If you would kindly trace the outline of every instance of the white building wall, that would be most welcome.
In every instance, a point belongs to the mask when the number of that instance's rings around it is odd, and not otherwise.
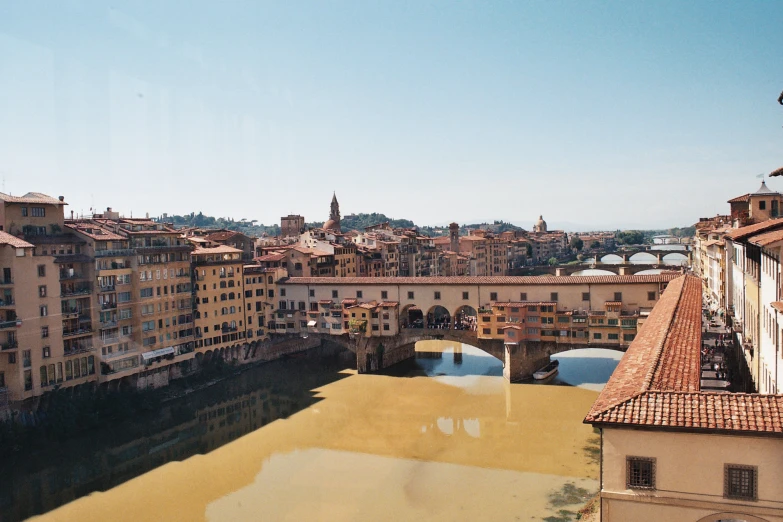
[[[759,393],[777,393],[778,386],[776,382],[777,374],[776,364],[778,357],[777,341],[779,328],[778,319],[778,313],[770,304],[779,300],[779,292],[780,264],[778,260],[771,256],[764,249],[762,256],[760,283],[761,311],[760,323],[759,372],[758,385]]]

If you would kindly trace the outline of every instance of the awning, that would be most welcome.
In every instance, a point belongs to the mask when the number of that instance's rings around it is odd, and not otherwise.
[[[316,326],[317,322],[314,320],[310,320],[312,321],[308,321],[307,325],[308,327],[312,327]]]
[[[175,353],[175,349],[172,347],[165,348],[159,349],[148,352],[142,353],[142,356],[145,361],[151,359]]]

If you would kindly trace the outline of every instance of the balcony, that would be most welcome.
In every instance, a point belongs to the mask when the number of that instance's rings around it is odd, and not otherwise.
[[[69,288],[65,289],[61,289],[61,297],[67,297],[82,296],[89,295],[91,292],[89,288]]]
[[[0,299],[0,308],[5,307],[11,307],[15,305],[15,301],[14,301],[13,297],[8,297],[4,299]]]
[[[17,328],[17,320],[12,320],[10,321],[4,321],[0,322],[0,330],[3,329]]]
[[[13,283],[13,279],[11,278],[0,278],[0,286],[7,285],[12,285]]]
[[[132,256],[136,255],[136,251],[133,249],[119,249],[115,250],[98,250],[94,253],[96,258],[109,257],[119,257]]]
[[[229,327],[222,327],[221,330],[222,333],[228,333],[235,332],[239,329],[237,327],[233,327],[227,326]]]
[[[98,293],[115,292],[116,288],[114,284],[111,285],[99,286],[98,289]]]
[[[69,280],[82,279],[83,277],[81,273],[75,272],[64,272],[60,271],[59,278],[61,281],[65,280]]]
[[[101,303],[101,309],[104,310],[113,310],[117,308],[117,303],[115,302],[103,302],[105,303]]]
[[[78,346],[64,351],[64,356],[70,356],[84,353],[93,352],[95,347],[90,346]]]
[[[118,324],[117,320],[110,320],[112,321],[101,322],[99,328],[103,330],[104,329],[115,328],[119,325]]]
[[[62,334],[62,338],[67,338],[85,335],[92,333],[92,329],[91,326],[86,326],[73,329],[63,329]]]
[[[17,342],[16,338],[5,343],[0,344],[0,348],[3,350],[9,350],[18,348],[18,340]]]

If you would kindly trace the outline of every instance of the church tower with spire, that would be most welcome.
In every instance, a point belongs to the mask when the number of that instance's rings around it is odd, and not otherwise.
[[[331,203],[329,220],[325,224],[324,222],[323,228],[326,230],[331,230],[337,232],[341,232],[340,223],[341,218],[339,208],[339,204],[336,197],[336,193],[333,193],[333,197]]]

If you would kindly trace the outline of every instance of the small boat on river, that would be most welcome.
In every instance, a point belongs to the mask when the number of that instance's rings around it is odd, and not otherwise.
[[[552,360],[551,362],[542,368],[534,372],[533,377],[535,380],[543,380],[553,375],[558,372],[559,362],[558,360]]]

